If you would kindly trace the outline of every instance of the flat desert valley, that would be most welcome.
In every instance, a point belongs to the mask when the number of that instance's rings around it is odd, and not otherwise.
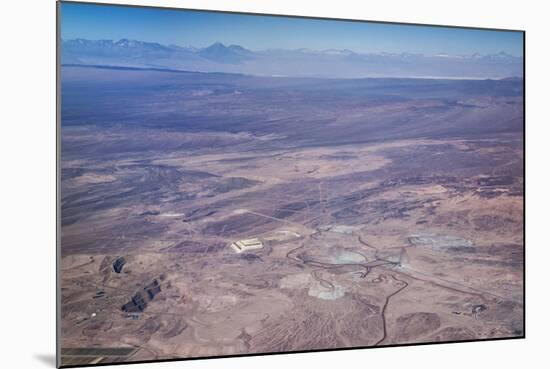
[[[513,337],[523,336],[523,206],[524,202],[523,155],[523,81],[515,78],[496,80],[286,78],[125,68],[63,66],[62,72],[61,181],[61,365],[72,365],[373,346]]]

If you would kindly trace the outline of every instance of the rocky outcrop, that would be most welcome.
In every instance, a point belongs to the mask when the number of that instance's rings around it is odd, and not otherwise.
[[[143,312],[147,306],[148,305],[146,300],[145,300],[140,292],[137,292],[131,299],[129,302],[122,306],[122,311],[129,313],[138,312]]]
[[[126,261],[124,257],[118,257],[113,263],[113,268],[116,273],[121,273],[121,272],[123,268],[126,263]]]
[[[151,283],[145,286],[142,291],[137,292],[131,299],[128,303],[125,304],[121,307],[122,311],[129,313],[143,312],[148,305],[148,303],[152,301],[157,294],[161,292],[161,288],[160,284],[156,278]]]
[[[147,285],[144,289],[147,294],[149,298],[149,300],[153,300],[154,297],[160,292],[161,292],[161,288],[159,283],[157,279],[155,279],[151,284]]]

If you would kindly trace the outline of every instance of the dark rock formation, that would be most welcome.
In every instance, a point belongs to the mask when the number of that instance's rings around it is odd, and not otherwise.
[[[143,312],[148,305],[149,302],[153,300],[156,295],[161,292],[161,288],[160,284],[156,278],[151,283],[143,288],[145,295],[142,294],[142,292],[138,292],[133,296],[129,302],[122,306],[123,311],[128,313]]]
[[[126,261],[124,257],[118,257],[113,263],[113,268],[116,273],[121,273],[121,272],[123,268],[126,263]]]
[[[147,307],[147,303],[143,297],[140,292],[137,292],[132,298],[129,302],[122,306],[122,311],[129,313],[136,312],[143,312],[146,307]]]
[[[161,292],[161,288],[159,283],[157,279],[156,279],[150,284],[143,288],[147,294],[149,298],[149,300],[153,300],[153,299],[157,293]]]

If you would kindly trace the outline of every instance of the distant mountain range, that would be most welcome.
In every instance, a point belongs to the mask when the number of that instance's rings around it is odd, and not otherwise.
[[[320,51],[305,49],[286,50],[276,49],[253,51],[238,45],[225,45],[218,42],[204,48],[186,47],[124,39],[118,41],[76,39],[61,41],[62,64],[97,65],[154,68],[166,68],[192,71],[238,73],[257,75],[302,77],[351,78],[378,77],[469,78],[473,79],[523,77],[523,58],[510,55],[503,52],[489,55],[457,55],[445,54],[427,55],[408,53],[373,53],[363,54],[348,50],[329,49]]]

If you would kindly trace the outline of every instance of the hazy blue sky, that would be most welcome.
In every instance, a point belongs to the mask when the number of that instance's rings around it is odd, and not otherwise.
[[[124,38],[184,46],[205,47],[217,41],[227,44],[237,44],[253,50],[276,48],[290,49],[305,48],[320,50],[325,49],[348,49],[358,52],[408,52],[428,54],[447,53],[455,54],[496,53],[503,51],[512,55],[521,56],[523,52],[522,34],[518,32],[491,31],[435,27],[396,25],[373,23],[333,21],[206,12],[186,11],[63,3],[62,8],[61,38],[66,39],[82,38],[91,39],[109,39],[116,40]]]

